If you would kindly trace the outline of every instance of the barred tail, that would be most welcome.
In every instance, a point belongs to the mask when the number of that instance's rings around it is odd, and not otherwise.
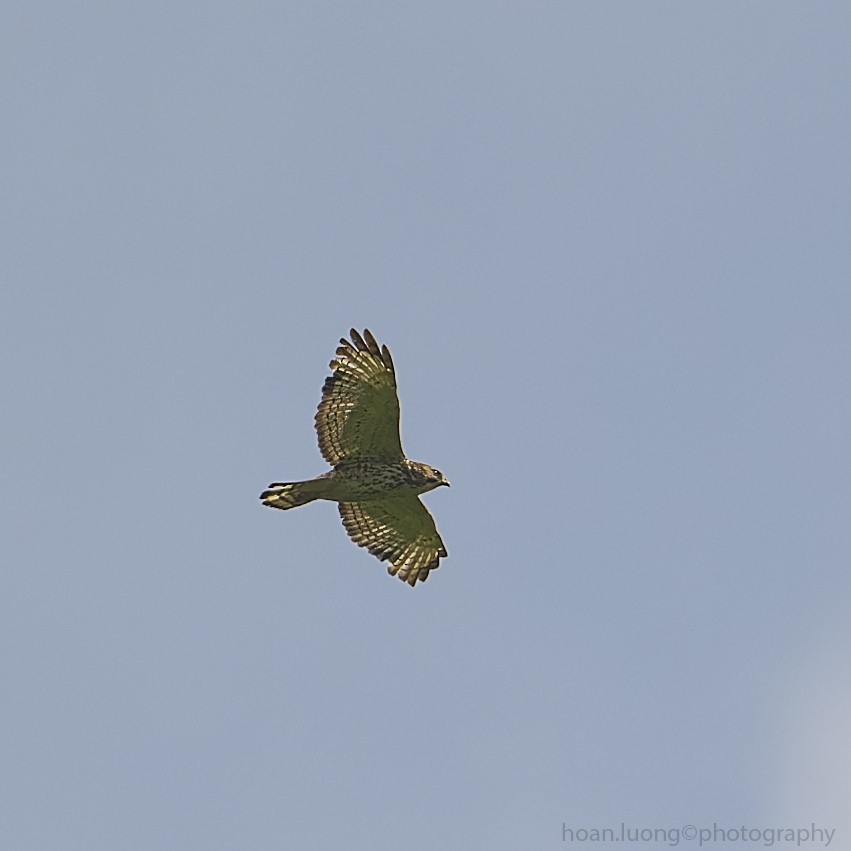
[[[302,482],[284,483],[271,483],[268,489],[261,493],[260,497],[264,505],[284,510],[296,507],[314,501],[322,496],[324,481],[311,480]]]

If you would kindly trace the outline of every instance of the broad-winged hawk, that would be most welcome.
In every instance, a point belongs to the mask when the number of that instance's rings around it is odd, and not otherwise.
[[[362,336],[354,329],[350,329],[351,342],[343,338],[330,367],[333,373],[325,381],[315,420],[321,454],[334,469],[308,482],[272,483],[260,496],[264,505],[286,510],[321,498],[337,502],[344,527],[354,542],[388,564],[388,572],[414,586],[418,580],[425,581],[447,552],[430,514],[419,498],[419,494],[449,483],[440,471],[426,464],[408,460],[402,450],[399,428],[400,413],[394,366],[387,345],[380,347],[368,329]]]

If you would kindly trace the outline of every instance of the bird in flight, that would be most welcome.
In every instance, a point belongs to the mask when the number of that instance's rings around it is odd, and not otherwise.
[[[362,336],[354,329],[350,330],[351,341],[342,338],[330,366],[332,373],[325,381],[315,420],[320,452],[333,469],[309,481],[270,484],[259,496],[264,505],[285,510],[319,499],[336,501],[344,527],[353,542],[388,564],[388,572],[415,587],[416,581],[425,581],[447,552],[431,515],[418,495],[449,483],[440,471],[424,463],[408,460],[402,450],[399,426],[400,412],[394,366],[387,345],[380,347],[368,329]]]

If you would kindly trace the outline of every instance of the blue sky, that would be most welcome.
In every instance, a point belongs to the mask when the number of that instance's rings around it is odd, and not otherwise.
[[[846,4],[512,3],[21,3],[5,4],[0,29],[2,276],[2,592],[0,596],[0,833],[13,849],[501,849],[565,847],[561,827],[830,827],[848,842],[851,769],[849,446],[851,343],[849,8]],[[283,513],[263,509],[256,496],[267,483],[323,473],[311,420],[337,339],[352,327],[368,327],[393,350],[400,387],[403,441],[409,456],[438,466],[454,484],[426,496],[450,554],[426,585],[411,590],[348,540],[330,503]]]

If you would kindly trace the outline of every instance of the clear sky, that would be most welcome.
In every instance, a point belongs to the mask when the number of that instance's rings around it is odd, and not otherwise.
[[[14,850],[531,849],[592,847],[563,841],[563,828],[835,828],[834,848],[851,848],[851,530],[851,248],[849,3],[631,3],[5,2],[0,14],[2,470],[0,544],[0,846]],[[426,585],[411,590],[348,540],[333,506],[323,502],[285,513],[263,509],[256,496],[270,482],[324,473],[311,421],[338,338],[365,326],[392,349],[400,385],[403,441],[409,456],[438,466],[454,485],[425,496],[450,553]]]

